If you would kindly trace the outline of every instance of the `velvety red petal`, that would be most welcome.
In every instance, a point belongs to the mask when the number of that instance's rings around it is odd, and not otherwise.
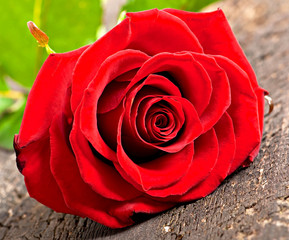
[[[243,69],[248,75],[253,87],[254,88],[258,86],[255,74],[243,51],[234,35],[228,22],[222,10],[221,9],[211,12],[195,13],[172,9],[163,10],[179,18],[185,22],[190,29],[196,36],[204,50],[204,53],[209,54],[225,56],[233,61]]]
[[[147,142],[135,131],[133,129],[128,123],[127,117],[124,119],[124,123],[121,130],[119,130],[118,136],[122,136],[123,140],[122,146],[124,146],[134,152],[138,152],[143,150],[149,152],[149,150],[158,149],[165,152],[170,153],[175,153],[183,149],[187,145],[189,144],[202,133],[202,126],[196,111],[193,105],[187,99],[179,97],[173,96],[163,96],[161,97],[164,101],[171,102],[176,102],[172,105],[181,106],[185,119],[184,123],[180,132],[176,139],[171,143],[166,146],[158,145],[153,143]]]
[[[123,107],[122,104],[118,104],[120,105],[116,108],[108,112],[101,114],[97,114],[98,122],[98,129],[101,136],[105,142],[112,150],[116,152],[117,138],[117,129],[119,120],[121,115],[123,111]]]
[[[146,114],[149,109],[153,103],[156,103],[161,100],[160,97],[164,94],[181,97],[181,93],[177,86],[173,84],[170,80],[160,75],[150,74],[145,80],[144,82],[137,87],[128,95],[127,100],[128,104],[131,101],[130,111],[127,111],[128,116],[127,117],[136,135],[139,134],[146,141],[150,142],[157,141],[159,138],[152,133],[152,129],[148,132],[148,127],[146,123],[146,118],[150,118]],[[184,115],[181,106],[174,109],[176,117],[175,121],[171,120],[168,124],[180,125],[179,128],[183,125],[184,119]],[[155,92],[150,92],[151,88],[146,91],[142,90],[143,86],[147,86],[152,87],[152,89],[160,90],[160,93],[156,92],[156,95],[150,95]],[[167,114],[172,115],[171,117],[173,117],[171,110],[173,111],[173,109],[169,110],[167,108]],[[175,127],[175,133],[176,135],[179,129]],[[171,138],[175,136],[170,135]],[[164,112],[165,108],[162,108]]]
[[[195,60],[191,53],[183,52],[181,53],[161,53],[157,55],[146,61],[136,75],[134,79],[142,79],[152,73],[165,72],[169,73],[173,79],[173,83],[178,86],[181,92],[183,97],[188,99],[194,106],[199,115],[202,113],[207,106],[210,100],[212,89],[211,80],[208,74],[204,68],[200,63]]]
[[[161,134],[161,130],[165,130],[159,128],[155,126],[153,122],[156,117],[160,114],[160,112],[166,113],[168,117],[168,124],[174,129],[169,129],[170,133],[168,137],[171,139],[175,137],[179,131],[183,124],[185,120],[184,115],[181,104],[176,102],[170,107],[172,109],[162,108],[158,103],[163,99],[160,97],[156,98],[155,96],[150,96],[150,95],[145,98],[141,99],[141,101],[136,104],[136,108],[131,115],[131,124],[133,129],[138,136],[139,133],[139,137],[144,139],[146,142],[153,143],[159,143],[164,142],[167,140],[162,138]],[[152,104],[156,105],[158,106],[152,106]]]
[[[235,157],[236,143],[233,121],[232,120],[228,113],[225,113],[214,127],[218,140],[219,148],[219,153],[217,162],[214,168],[209,177],[211,178],[215,177],[217,182],[218,180],[220,184],[227,176],[232,163]]]
[[[114,167],[110,165],[104,160],[101,159],[101,156],[98,157],[94,155],[88,141],[84,136],[81,131],[79,127],[80,116],[79,115],[79,108],[75,113],[74,124],[70,136],[70,140],[79,170],[84,182],[90,185],[93,190],[100,195],[106,198],[122,201],[131,199],[141,194],[122,178],[120,174],[116,171]]]
[[[118,129],[118,134],[117,141],[118,139],[117,152],[118,162],[114,164],[117,169],[123,177],[138,189],[146,192],[150,189],[154,188],[165,187],[175,182],[183,176],[187,171],[192,159],[194,150],[192,144],[189,145],[182,150],[175,153],[168,154],[157,158],[149,162],[142,164],[137,164],[132,161],[126,153],[123,147],[121,132],[122,126],[123,115],[122,114]]]
[[[115,153],[105,142],[99,132],[97,120],[97,112],[98,102],[101,95],[106,86],[114,79],[124,73],[139,67],[143,64],[144,61],[148,59],[147,55],[139,51],[133,50],[124,50],[126,51],[121,51],[111,56],[104,61],[99,71],[89,86],[86,90],[84,94],[83,103],[81,107],[80,114],[80,127],[82,131],[86,138],[99,153],[106,158],[113,161],[115,158]]]
[[[187,99],[178,97],[172,97],[168,96],[167,98],[171,98],[171,100],[181,103],[182,107],[185,117],[185,121],[182,127],[182,132],[178,137],[175,142],[172,143],[168,146],[157,146],[159,149],[168,152],[175,152],[179,151],[185,146],[190,143],[195,139],[202,133],[203,129],[200,121],[196,111],[191,103]],[[166,97],[164,97],[164,100],[166,100]]]
[[[61,190],[67,205],[76,212],[75,215],[85,216],[90,218],[93,220],[110,227],[115,228],[124,227],[133,224],[132,220],[128,218],[121,220],[117,217],[110,214],[109,211],[114,208],[114,206],[119,204],[119,202],[104,198],[103,196],[99,195],[92,190],[89,184],[84,182],[79,172],[77,162],[70,147],[68,138],[69,132],[69,128],[65,120],[60,116],[56,116],[50,132],[51,136],[51,168],[54,176]],[[105,181],[109,179],[100,179],[95,175],[95,181]],[[103,171],[103,175],[109,174],[109,172]],[[50,196],[57,202],[54,195]],[[114,181],[113,176],[109,175]]]
[[[114,109],[119,105],[123,98],[126,93],[126,90],[131,80],[132,80],[138,69],[134,69],[124,73],[116,78],[106,86],[98,102],[98,106],[97,113],[100,114],[106,113]]]
[[[149,74],[142,84],[141,83],[140,87],[146,86],[149,86],[160,90],[168,95],[181,97],[182,96],[179,88],[171,81],[165,77],[161,75],[151,74]],[[138,88],[140,89],[142,88]]]
[[[150,74],[144,81],[133,89],[127,96],[127,101],[126,99],[127,104],[126,109],[130,109],[126,112],[126,116],[125,116],[132,127],[136,135],[140,133],[147,142],[150,138],[150,137],[145,124],[146,113],[151,104],[155,103],[160,100],[160,96],[167,95],[177,96],[181,97],[181,93],[178,87],[171,82],[170,80],[163,76],[154,74]],[[140,107],[140,103],[143,103],[143,100],[149,98],[152,103],[148,105],[148,103]],[[179,112],[178,117],[180,118],[184,115],[179,113],[182,112],[182,109],[176,108],[177,112]],[[138,126],[136,129],[136,124]]]
[[[158,213],[166,210],[174,206],[176,204],[172,203],[169,203],[159,202],[155,200],[146,198],[145,197],[141,197],[139,198],[133,200],[135,201],[130,201],[122,203],[120,206],[116,207],[112,210],[111,209],[111,214],[114,215],[118,216],[118,218],[124,221],[131,218],[134,214],[140,213],[144,213],[151,214]]]
[[[20,147],[18,144],[18,138],[16,135],[14,144],[17,154],[17,160],[23,164],[21,169],[23,174],[27,190],[30,196],[43,204],[56,211],[65,213],[76,214],[73,210],[69,209],[65,203],[61,192],[51,172],[50,165],[50,148],[49,137],[42,138],[36,142],[31,143],[26,146]]]
[[[259,87],[255,89],[255,93],[257,97],[258,101],[258,114],[260,130],[260,134],[262,137],[263,130],[264,112],[264,96],[269,94],[267,91]],[[250,154],[248,159],[245,160],[242,164],[242,166],[246,167],[247,166],[250,164],[257,155],[259,151],[261,143],[261,141],[256,147]]]
[[[176,153],[167,154],[157,158],[149,162],[141,164],[135,164],[126,154],[122,147],[118,147],[118,159],[119,165],[115,164],[116,167],[123,177],[138,189],[147,193],[150,194],[150,189],[165,189],[169,186],[175,183],[183,176],[187,173],[188,169],[191,164],[193,157],[194,149],[191,143],[186,147],[180,151]]]
[[[197,39],[185,23],[178,18],[162,11],[155,9],[136,14],[132,13],[128,13],[128,18],[125,19],[119,24],[100,39],[90,46],[79,60],[74,73],[72,89],[72,110],[75,111],[83,95],[85,89],[95,76],[104,60],[108,57],[121,50],[128,49],[134,49],[143,51],[151,55],[161,52],[174,52],[187,50],[202,53],[202,48]],[[179,41],[175,41],[177,37]]]
[[[133,105],[132,113],[126,117],[130,119],[130,124],[135,134],[140,139],[141,143],[143,138],[147,144],[152,144],[151,146],[153,147],[155,141],[160,141],[165,140],[157,137],[153,131],[152,120],[155,113],[163,112],[167,112],[168,115],[171,115],[171,121],[169,124],[174,125],[174,128],[171,132],[170,137],[172,138],[178,134],[185,121],[185,116],[181,102],[177,101],[173,99],[175,97],[170,98],[165,96],[158,96],[148,95],[144,97],[136,98]],[[166,106],[161,105],[166,103]]]
[[[250,81],[247,75],[240,67],[230,60],[224,57],[220,56],[214,56],[215,59],[220,67],[222,67],[226,72],[230,83],[231,89],[231,104],[227,111],[232,119],[233,120],[234,130],[236,138],[236,151],[235,158],[232,164],[229,174],[235,171],[246,159],[255,148],[260,144],[261,138],[260,123],[259,125],[258,105],[257,98]]]
[[[131,33],[130,28],[130,19],[125,19],[119,24],[97,41],[88,48],[79,59],[75,68],[73,78],[71,104],[72,111],[74,112],[80,103],[84,93],[89,84],[95,77],[99,69],[104,61],[110,56],[121,50],[125,49],[129,42]]]
[[[65,103],[65,96],[68,88],[72,81],[72,72],[79,57],[88,46],[87,46],[71,52],[58,54],[50,54],[44,63],[29,94],[29,95],[22,122],[21,127],[19,132],[18,143],[20,147],[25,146],[31,142],[35,141],[47,135],[52,119],[54,116],[62,111]]]
[[[234,132],[234,128],[233,123],[229,115],[226,112],[214,127],[217,136],[219,147],[219,154],[217,158],[217,162],[215,166],[212,171],[206,179],[196,186],[191,189],[185,194],[179,197],[177,201],[189,201],[197,199],[206,196],[216,189],[219,185],[225,178],[230,170],[231,164],[234,159],[236,145]]]
[[[203,52],[202,47],[199,43],[198,39],[195,37],[194,33],[191,32],[189,28],[183,21],[176,17],[163,11],[160,11],[156,9],[134,13],[127,13],[128,18],[130,21],[131,32],[130,33],[130,42],[127,48],[136,49],[140,50],[150,55],[154,55],[161,52],[169,52],[190,51],[202,53]]]
[[[194,142],[194,146],[195,152],[192,161],[191,165],[186,173],[179,181],[172,185],[162,189],[152,189],[146,193],[155,197],[169,197],[165,200],[174,200],[177,198],[172,195],[178,195],[177,199],[184,194],[193,187],[196,186],[209,176],[215,165],[216,165],[219,153],[219,149],[218,140],[214,129],[211,129],[197,138]]]
[[[214,58],[207,55],[201,54],[192,54],[196,60],[201,64],[206,71],[210,77],[212,85],[212,92],[211,97],[209,103],[201,115],[200,118],[204,131],[205,132],[213,127],[218,121],[231,104],[231,94],[229,82],[227,75],[224,69],[220,68],[214,59]]]

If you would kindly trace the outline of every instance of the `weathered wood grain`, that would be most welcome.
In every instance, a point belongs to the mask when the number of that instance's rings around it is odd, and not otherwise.
[[[275,103],[274,111],[265,121],[263,141],[260,153],[252,165],[233,174],[213,193],[205,198],[173,209],[145,220],[143,215],[138,217],[143,221],[134,226],[121,230],[112,230],[90,220],[68,215],[57,213],[29,198],[26,192],[22,177],[17,171],[13,157],[10,152],[0,151],[0,239],[140,239],[265,239],[289,239],[289,85],[289,2],[284,0],[228,0],[213,6],[221,6],[225,12],[239,40],[255,70],[261,86],[270,91]]]

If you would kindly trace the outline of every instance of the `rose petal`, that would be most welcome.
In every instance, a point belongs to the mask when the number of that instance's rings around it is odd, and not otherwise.
[[[214,56],[215,59],[220,67],[221,67],[226,71],[228,78],[230,82],[231,90],[231,104],[227,111],[232,119],[233,120],[234,130],[236,138],[236,151],[235,158],[232,164],[229,174],[236,170],[249,155],[260,143],[261,139],[261,135],[259,122],[258,109],[258,104],[257,100],[256,95],[252,88],[251,83],[247,75],[240,67],[230,60],[224,57],[220,56]]]
[[[260,131],[260,136],[262,136],[263,130],[264,112],[264,96],[270,94],[265,90],[264,89],[257,87],[259,88],[254,89],[258,100],[258,112]],[[245,159],[245,161],[243,164],[243,166],[248,166],[248,164],[250,164],[257,155],[259,151],[261,143],[261,140],[260,142],[256,147],[250,154],[248,159],[248,163]]]
[[[105,142],[112,150],[116,152],[117,138],[117,130],[119,119],[123,111],[123,108],[121,104],[118,104],[120,105],[116,108],[108,112],[101,114],[97,114],[98,122],[98,129],[101,136]]]
[[[214,58],[210,56],[202,54],[196,54],[192,53],[196,61],[200,63],[206,71],[210,77],[212,85],[212,92],[210,100],[203,113],[201,114],[200,119],[203,126],[205,132],[213,127],[218,121],[229,107],[231,103],[231,92],[228,78],[226,73],[224,69],[220,68]]]
[[[100,223],[113,228],[118,228],[133,224],[130,218],[120,220],[117,216],[114,216],[109,213],[110,209],[113,209],[115,205],[118,205],[118,202],[103,197],[94,192],[89,185],[84,182],[80,174],[76,160],[70,147],[68,137],[70,128],[62,117],[63,116],[57,116],[50,130],[51,136],[51,166],[54,177],[59,185],[67,205],[77,213],[74,214],[88,217]],[[51,195],[56,203],[55,196]],[[95,181],[100,181],[96,176]],[[102,179],[102,181],[106,181],[108,179]],[[113,176],[111,176],[113,181]]]
[[[150,146],[154,147],[154,141],[163,141],[159,138],[153,133],[153,128],[151,124],[152,116],[155,112],[161,111],[165,111],[172,115],[172,124],[176,127],[172,130],[174,130],[170,136],[170,139],[176,136],[179,132],[185,121],[185,117],[182,104],[179,102],[169,98],[165,96],[157,96],[149,95],[142,98],[136,98],[133,105],[133,109],[129,119],[131,119],[130,124],[135,136],[138,138],[141,143],[145,142],[145,144],[149,144]],[[167,106],[161,106],[162,102],[167,104]],[[128,115],[124,117],[129,117]],[[146,139],[146,135],[148,136]]]
[[[127,13],[128,17],[110,31],[100,39],[90,46],[79,60],[74,72],[72,91],[73,92],[71,102],[73,112],[75,111],[83,95],[84,91],[97,73],[103,61],[108,57],[119,51],[126,49],[135,49],[143,51],[148,54],[155,54],[161,52],[174,52],[186,50],[202,53],[202,48],[197,39],[184,22],[168,13],[156,9],[138,13]]]
[[[184,194],[193,187],[198,185],[201,182],[208,177],[217,162],[219,151],[218,139],[213,128],[197,138],[194,142],[195,153],[191,164],[187,172],[179,181],[172,185],[162,189],[152,189],[146,193],[152,196],[166,198],[165,201],[170,200],[174,200],[177,198],[174,195],[178,196],[177,199]]]
[[[100,68],[103,62],[110,56],[121,50],[125,49],[128,44],[130,40],[130,20],[127,18],[117,25],[110,31],[97,41],[88,48],[79,59],[76,66],[74,70],[73,79],[72,89],[71,106],[73,112],[75,112],[82,98],[84,93],[90,82],[94,79]]]
[[[201,64],[197,62],[191,54],[186,52],[180,53],[161,53],[153,57],[146,61],[136,75],[134,80],[138,79],[142,79],[152,73],[165,72],[169,73],[173,78],[174,84],[178,86],[181,92],[183,97],[188,99],[194,106],[199,115],[204,111],[210,100],[212,89],[211,80],[208,74]]]
[[[52,119],[55,115],[62,111],[65,103],[65,96],[68,88],[72,80],[72,72],[79,57],[88,46],[86,46],[72,52],[57,54],[50,54],[44,63],[29,94],[28,99],[19,133],[18,143],[20,147],[22,147],[47,135]]]
[[[129,146],[132,152],[137,152],[137,151],[150,153],[151,150],[156,149],[169,153],[175,153],[183,149],[187,145],[189,144],[202,133],[202,126],[199,119],[196,111],[191,103],[187,99],[179,97],[173,96],[165,96],[167,95],[161,97],[165,101],[171,102],[171,105],[181,106],[185,117],[185,121],[177,139],[173,142],[165,146],[158,145],[153,143],[147,142],[143,139],[141,137],[138,133],[136,133],[130,125],[128,119],[124,118],[122,129],[119,129],[118,136],[122,136],[123,140],[123,146]],[[172,104],[174,102],[176,104]]]
[[[160,11],[156,9],[134,13],[127,13],[127,17],[128,17],[130,21],[131,33],[130,38],[131,36],[130,42],[127,48],[136,49],[140,50],[150,55],[154,55],[161,52],[167,52],[190,51],[202,53],[202,46],[200,45],[198,40],[185,23],[178,18],[174,16],[163,11]]]
[[[185,194],[176,199],[181,202],[194,200],[206,196],[216,189],[219,185],[225,178],[230,170],[231,164],[234,159],[236,145],[234,132],[234,128],[232,120],[226,112],[223,116],[214,127],[217,135],[219,147],[219,153],[216,165],[215,166],[212,171],[206,179],[196,186],[191,189]]]
[[[147,191],[152,188],[164,187],[176,182],[180,178],[185,174],[189,167],[191,163],[192,158],[194,149],[191,144],[186,147],[182,150],[175,153],[168,154],[157,158],[150,162],[144,164],[138,165],[131,160],[126,153],[123,148],[122,137],[120,133],[124,114],[121,117],[118,129],[118,135],[117,156],[118,162],[114,162],[115,166],[122,176],[139,190]]]
[[[134,69],[124,73],[116,78],[106,86],[102,94],[99,99],[97,113],[99,114],[103,114],[115,109],[119,105],[127,91],[128,85],[135,75],[138,69]]]
[[[206,54],[220,55],[229,58],[242,68],[248,75],[252,84],[253,88],[257,87],[258,85],[254,72],[243,51],[234,35],[228,22],[222,10],[221,9],[211,12],[195,13],[172,9],[165,9],[163,10],[183,20],[191,30],[195,34],[203,48]]]
[[[84,136],[81,131],[79,127],[79,123],[80,119],[79,112],[79,108],[75,113],[75,117],[73,127],[71,131],[70,140],[79,170],[84,182],[90,185],[93,190],[100,195],[110,199],[121,201],[128,200],[140,195],[140,193],[124,180],[118,172],[110,165],[100,159],[94,155],[88,141]]]
[[[84,94],[83,103],[81,106],[80,115],[80,127],[85,137],[100,154],[111,161],[115,160],[115,153],[105,142],[99,132],[98,128],[97,117],[96,119],[97,112],[98,102],[101,95],[106,86],[114,79],[124,73],[136,68],[140,67],[143,63],[148,57],[147,55],[139,51],[133,50],[124,50],[126,51],[121,51],[111,56],[104,61],[99,71],[87,89]]]
[[[191,143],[180,151],[175,153],[167,154],[157,158],[150,162],[144,163],[139,165],[134,163],[127,155],[121,146],[119,144],[118,153],[118,159],[119,165],[115,162],[115,166],[122,176],[134,186],[141,191],[143,191],[149,194],[149,190],[152,189],[165,188],[177,182],[181,177],[185,175],[192,161],[193,157],[194,149]]]
[[[49,137],[42,138],[36,142],[31,143],[26,146],[22,147],[18,146],[18,140],[19,136],[16,136],[14,144],[17,154],[17,161],[23,163],[22,167],[25,166],[22,170],[22,174],[24,175],[25,184],[28,192],[31,197],[34,198],[41,203],[58,212],[70,213],[71,214],[76,214],[76,212],[68,208],[64,201],[62,194],[51,172],[50,167],[50,148]]]
[[[176,204],[172,203],[168,202],[169,203],[159,202],[155,200],[142,197],[139,198],[133,200],[135,201],[131,201],[125,202],[116,207],[112,210],[109,212],[113,215],[117,215],[116,216],[123,221],[127,221],[127,219],[132,219],[130,218],[134,216],[134,214],[143,213],[151,214],[158,213],[162,211],[164,211],[174,206]]]

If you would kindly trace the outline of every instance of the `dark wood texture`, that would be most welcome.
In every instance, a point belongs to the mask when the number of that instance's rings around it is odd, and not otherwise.
[[[127,239],[251,239],[289,239],[289,101],[289,0],[229,0],[214,5],[214,9],[219,6],[224,10],[239,40],[255,70],[261,86],[270,91],[275,103],[275,108],[273,113],[265,119],[263,142],[259,155],[250,167],[238,171],[231,176],[213,193],[207,197],[186,205],[180,206],[141,222],[132,227],[120,230],[112,230],[90,220],[68,215],[57,213],[31,199],[26,192],[21,174],[17,171],[14,158],[10,152],[0,151],[0,239]]]

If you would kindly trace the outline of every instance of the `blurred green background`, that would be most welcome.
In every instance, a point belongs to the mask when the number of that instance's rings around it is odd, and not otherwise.
[[[19,0],[17,1],[1,1],[0,16],[0,123],[0,148],[12,149],[13,135],[19,131],[28,93],[43,62],[47,56],[44,48],[40,48],[35,40],[30,33],[27,27],[27,22],[32,21],[50,37],[49,46],[57,52],[63,52],[70,51],[93,42],[112,27],[116,22],[121,11],[139,11],[154,8],[173,8],[191,11],[199,11],[207,5],[218,0],[72,0],[68,1],[62,0]]]

